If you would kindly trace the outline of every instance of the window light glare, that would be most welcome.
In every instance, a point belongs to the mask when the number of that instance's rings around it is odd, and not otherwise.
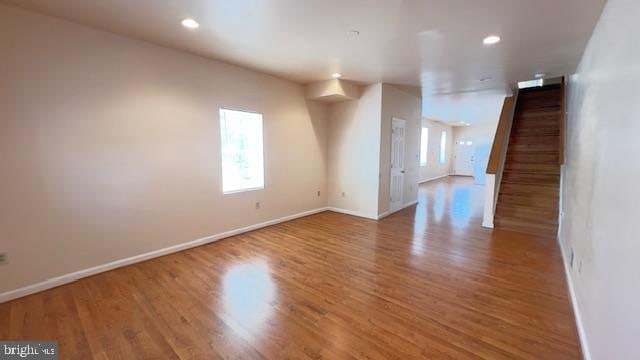
[[[263,120],[262,114],[220,108],[220,124],[222,171],[222,189],[224,194],[228,194],[253,190],[264,189]]]
[[[335,79],[337,79],[343,76],[342,75],[341,73],[336,73],[338,72],[334,73],[333,72],[332,77]]]
[[[483,43],[486,45],[491,45],[496,44],[501,41],[501,37],[495,35],[491,35],[484,38]]]
[[[446,161],[446,148],[447,132],[443,130],[441,133],[440,143],[440,147],[439,162],[443,165]]]
[[[429,129],[430,128],[423,127],[421,131],[420,155],[420,165],[422,166],[427,166],[428,152],[428,151]]]
[[[189,29],[195,29],[199,27],[200,26],[198,22],[195,20],[191,18],[186,18],[181,21],[182,26]]]
[[[521,89],[536,87],[540,87],[544,85],[544,80],[542,79],[536,79],[538,80],[533,80],[518,82],[518,88]]]

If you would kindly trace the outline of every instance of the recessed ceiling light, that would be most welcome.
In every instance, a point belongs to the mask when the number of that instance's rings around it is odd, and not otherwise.
[[[539,79],[544,78],[546,74],[542,72],[538,72],[534,74],[534,78]]]
[[[341,73],[333,73],[332,76],[333,78],[337,79],[343,76],[342,75]]]
[[[490,35],[483,39],[483,43],[486,45],[491,45],[496,44],[501,41],[501,38],[498,36],[494,35]]]
[[[191,18],[186,18],[181,21],[182,26],[186,27],[184,28],[194,29],[198,28],[200,26],[198,22],[195,20]]]

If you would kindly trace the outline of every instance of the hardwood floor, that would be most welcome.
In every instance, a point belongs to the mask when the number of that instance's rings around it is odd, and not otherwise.
[[[578,359],[580,354],[574,319],[568,298],[560,252],[554,239],[480,228],[483,187],[474,185],[466,178],[451,178],[420,185],[420,203],[377,222],[332,212],[326,212],[229,238],[218,242],[108,272],[0,305],[0,339],[54,339],[60,342],[61,359],[199,358],[408,359],[412,358],[495,359]]]

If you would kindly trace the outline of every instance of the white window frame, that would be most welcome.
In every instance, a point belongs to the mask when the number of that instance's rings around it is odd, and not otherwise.
[[[229,195],[260,190],[264,190],[266,186],[266,160],[265,144],[264,121],[264,115],[260,112],[238,108],[226,107],[220,107],[218,113],[219,119],[218,126],[220,145],[219,143],[220,159],[220,189],[223,195]],[[257,114],[261,116],[262,153],[262,186],[257,187],[245,188],[228,191],[224,191],[224,176],[223,157],[222,120],[221,111],[231,111]]]

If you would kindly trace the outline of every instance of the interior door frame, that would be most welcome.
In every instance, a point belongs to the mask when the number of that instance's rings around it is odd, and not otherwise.
[[[393,160],[394,130],[393,132],[395,122],[401,122],[404,130],[403,137],[404,137],[402,154],[403,156],[402,164],[405,165],[406,152],[406,129],[407,121],[403,119],[392,117],[391,121],[390,138],[390,161],[389,202],[389,213],[402,209],[404,197],[404,184],[405,166],[401,168],[394,168]],[[397,202],[393,202],[392,193],[393,195],[393,178],[396,172],[398,172],[401,179],[400,194],[400,198]]]
[[[456,176],[469,176],[474,177],[475,153],[475,145],[460,144],[464,141],[455,141],[454,145],[453,172]],[[460,147],[463,147],[467,152],[468,150],[469,160],[466,165],[469,167],[468,171],[463,173],[458,166],[459,162],[457,162],[461,159],[460,152]]]

